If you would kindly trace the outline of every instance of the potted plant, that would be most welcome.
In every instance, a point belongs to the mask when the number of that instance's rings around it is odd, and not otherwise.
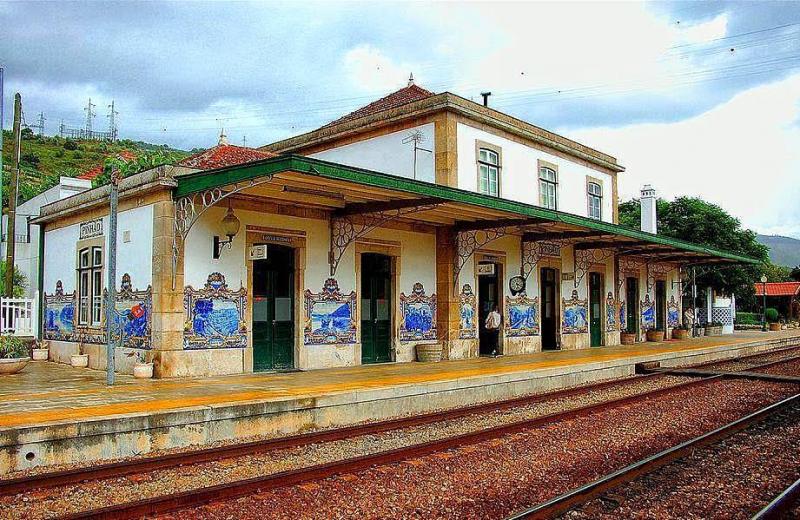
[[[779,319],[779,314],[776,308],[767,308],[765,312],[765,318],[769,325],[769,331],[778,331],[782,328]]]
[[[83,354],[83,336],[81,333],[79,341],[79,349],[78,353],[70,356],[70,363],[72,367],[79,368],[84,368],[88,367],[88,354]]]
[[[688,339],[689,335],[689,329],[686,325],[682,325],[672,329],[672,338],[676,340],[681,340]]]
[[[663,342],[665,338],[665,331],[662,329],[658,329],[655,328],[647,330],[646,335],[648,342]]]
[[[635,344],[637,337],[636,332],[630,332],[623,330],[620,334],[620,341],[622,345],[631,345]]]
[[[38,340],[32,350],[32,357],[33,361],[47,361],[49,358],[49,343],[44,340]]]
[[[28,346],[25,341],[20,338],[10,335],[4,335],[0,337],[0,374],[14,374],[20,372],[27,364],[30,360],[28,353]]]
[[[133,371],[134,377],[144,379],[149,379],[153,377],[154,369],[154,363],[146,361],[145,351],[139,350],[135,352],[136,360]]]
[[[419,362],[439,362],[442,358],[442,345],[439,343],[418,343],[415,347],[417,358]]]
[[[707,324],[705,331],[705,336],[718,336],[722,334],[722,330],[723,324],[719,322],[712,321]]]

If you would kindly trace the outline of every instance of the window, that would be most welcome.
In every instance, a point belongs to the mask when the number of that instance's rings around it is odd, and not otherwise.
[[[79,252],[78,277],[79,309],[77,322],[81,325],[92,325],[96,326],[101,324],[102,310],[102,293],[103,289],[102,272],[103,255],[101,247],[95,246],[83,249]]]
[[[479,192],[485,194],[495,196],[499,196],[499,156],[497,152],[484,148],[480,148],[479,153],[478,168]]]
[[[555,170],[551,168],[542,166],[539,170],[540,205],[546,208],[556,210],[557,208],[557,174]]]
[[[588,214],[589,218],[602,219],[602,187],[599,183],[589,182],[587,186],[588,208]]]

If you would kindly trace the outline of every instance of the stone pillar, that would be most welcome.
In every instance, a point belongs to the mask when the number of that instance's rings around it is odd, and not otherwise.
[[[449,359],[454,343],[459,339],[460,317],[460,303],[458,293],[454,288],[455,282],[453,270],[456,253],[456,235],[452,228],[439,227],[436,233],[436,262],[437,328],[438,339],[442,342],[444,358]]]
[[[183,305],[184,279],[184,267],[183,244],[178,240],[179,248],[173,289],[173,247],[175,202],[171,198],[154,203],[154,218],[152,278],[153,282],[152,289],[153,306],[152,317],[152,345],[155,377],[167,377],[172,375],[170,360],[175,359],[169,353],[183,350],[183,335],[185,316]]]
[[[435,141],[434,146],[435,180],[436,184],[453,187],[457,187],[458,183],[457,178],[457,120],[455,114],[444,112],[440,117],[435,120],[434,127]]]

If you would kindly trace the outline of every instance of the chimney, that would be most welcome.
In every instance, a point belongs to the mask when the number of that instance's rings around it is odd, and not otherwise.
[[[220,146],[224,145],[228,145],[229,143],[228,139],[225,133],[223,128],[221,131],[219,138],[218,145]]]
[[[657,220],[656,197],[656,191],[651,185],[647,184],[641,190],[640,204],[641,208],[641,230],[647,232],[655,234],[657,233]]]
[[[483,98],[483,106],[488,107],[488,98],[493,94],[490,92],[481,92],[481,94],[480,94]]]
[[[410,87],[414,85],[415,83],[414,77],[413,76],[413,72],[411,72],[409,77],[407,87]]]

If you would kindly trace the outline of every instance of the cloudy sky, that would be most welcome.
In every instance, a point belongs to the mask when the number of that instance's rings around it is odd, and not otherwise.
[[[69,126],[83,126],[88,97],[97,105],[96,129],[107,128],[108,103],[116,101],[121,136],[188,149],[214,145],[222,125],[232,142],[259,145],[315,128],[403,85],[411,71],[420,85],[436,92],[449,91],[478,100],[480,91],[492,90],[491,106],[615,155],[628,171],[621,176],[622,198],[634,197],[643,183],[653,183],[664,197],[695,194],[722,205],[757,231],[800,237],[800,2],[529,3],[224,3],[0,2],[0,64],[5,68],[7,109],[14,91],[21,91],[28,123],[44,111],[47,133],[56,133],[61,119]]]

